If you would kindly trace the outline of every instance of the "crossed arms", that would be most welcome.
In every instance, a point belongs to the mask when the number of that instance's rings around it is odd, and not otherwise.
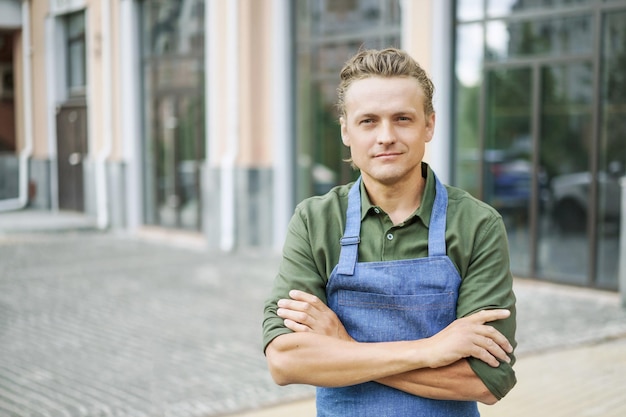
[[[289,292],[290,299],[279,299],[277,313],[284,321],[285,326],[294,332],[277,336],[265,349],[270,372],[276,383],[283,385],[298,383],[329,387],[338,387],[373,381],[416,395],[434,399],[479,401],[489,405],[498,401],[471,368],[465,358],[474,357],[496,368],[502,362],[510,362],[509,354],[514,349],[504,335],[487,323],[508,318],[511,312],[503,309],[485,310],[456,320],[440,332],[428,338],[410,341],[371,343],[360,343],[351,338],[334,312],[317,297],[302,291],[293,290]]]

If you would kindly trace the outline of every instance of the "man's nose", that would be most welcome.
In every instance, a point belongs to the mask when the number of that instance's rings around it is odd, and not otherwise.
[[[391,123],[387,122],[380,123],[380,129],[379,129],[377,141],[381,144],[391,144],[396,141],[396,137],[395,132]]]

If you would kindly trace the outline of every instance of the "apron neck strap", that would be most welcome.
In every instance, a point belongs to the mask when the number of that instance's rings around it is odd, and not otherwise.
[[[341,249],[337,272],[344,275],[353,275],[355,266],[357,262],[358,252],[358,244],[360,240],[361,212],[361,207],[360,188],[361,178],[360,176],[350,189],[348,197],[348,207],[346,215],[346,224],[344,234],[340,241]]]
[[[446,245],[445,238],[446,224],[447,206],[448,200],[447,191],[445,187],[433,173],[435,181],[435,185],[436,192],[433,207],[431,214],[429,226],[428,251],[430,256],[446,256]]]

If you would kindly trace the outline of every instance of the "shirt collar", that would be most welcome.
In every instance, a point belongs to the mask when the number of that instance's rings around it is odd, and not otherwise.
[[[427,227],[429,226],[432,209],[434,204],[435,194],[435,184],[434,173],[427,163],[422,162],[422,174],[425,179],[426,177],[426,184],[420,205],[409,219],[407,219],[407,223],[415,217],[419,218],[422,223]],[[360,184],[361,200],[361,222],[368,215],[377,207],[371,202],[366,190],[362,180]]]

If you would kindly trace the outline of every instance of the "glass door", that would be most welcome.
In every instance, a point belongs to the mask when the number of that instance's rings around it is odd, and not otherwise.
[[[204,0],[152,0],[141,2],[144,114],[145,150],[144,157],[145,223],[158,226],[196,230],[201,230],[201,194],[200,169],[205,156],[204,137]]]
[[[487,71],[485,77],[485,106],[482,183],[482,198],[499,211],[504,219],[509,239],[512,269],[515,274],[585,285],[589,276],[590,256],[589,219],[591,212],[592,173],[590,167],[593,137],[592,120],[592,66],[590,62],[568,62],[563,64],[535,61],[522,66],[500,66]]]
[[[154,128],[153,139],[152,165],[155,179],[154,188],[155,203],[154,214],[155,224],[162,226],[199,230],[201,225],[200,184],[200,173],[201,163],[198,158],[203,155],[203,137],[201,128],[202,118],[202,104],[196,94],[182,91],[177,94],[171,91],[156,96],[154,104],[154,117],[152,124]]]
[[[539,164],[537,168],[544,176],[549,187],[546,191],[546,202],[539,207],[537,250],[537,277],[577,284],[586,284],[588,280],[590,260],[589,218],[592,211],[592,172],[590,164],[594,137],[592,125],[593,82],[592,65],[588,62],[570,62],[565,64],[547,64],[540,69],[539,144],[538,148]]]

